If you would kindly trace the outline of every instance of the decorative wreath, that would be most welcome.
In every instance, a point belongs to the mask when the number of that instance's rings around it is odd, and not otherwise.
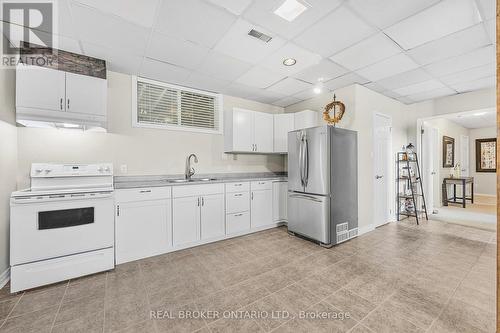
[[[323,114],[323,119],[330,125],[334,125],[340,122],[345,112],[345,106],[342,102],[338,101],[336,101],[336,97],[334,94],[334,100],[325,106],[325,108]],[[333,118],[330,114],[330,112],[333,108]],[[339,109],[337,113],[337,108]]]

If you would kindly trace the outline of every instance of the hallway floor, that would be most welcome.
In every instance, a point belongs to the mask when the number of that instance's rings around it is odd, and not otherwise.
[[[0,292],[0,332],[266,332],[488,332],[495,332],[495,312],[496,236],[493,232],[440,222],[430,221],[417,226],[410,222],[391,223],[331,249],[325,249],[287,234],[286,228],[279,228],[117,266],[115,270],[10,296],[7,286]]]

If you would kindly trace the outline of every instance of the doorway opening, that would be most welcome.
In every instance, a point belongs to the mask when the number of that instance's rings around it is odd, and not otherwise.
[[[422,178],[429,217],[436,220],[467,225],[492,230],[496,229],[496,109],[484,109],[419,119],[417,123],[417,134],[418,150],[421,156],[422,172]]]

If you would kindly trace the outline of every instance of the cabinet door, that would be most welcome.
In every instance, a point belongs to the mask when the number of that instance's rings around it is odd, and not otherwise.
[[[293,115],[295,115],[294,124],[295,130],[303,129],[318,126],[318,113],[314,111],[308,110],[304,111],[298,112]]]
[[[274,116],[274,152],[282,153],[286,153],[288,150],[288,132],[295,130],[294,129],[294,114],[278,114]]]
[[[106,115],[106,108],[107,80],[89,76],[70,73],[66,73],[66,111],[76,113],[104,116]]]
[[[273,152],[273,116],[274,115],[260,112],[254,112],[254,142],[256,146],[256,152]]]
[[[53,111],[65,111],[65,72],[37,66],[18,66],[16,70],[16,106],[19,107],[41,109]]]
[[[273,221],[277,222],[282,221],[287,221],[287,200],[288,186],[287,182],[273,182]]]
[[[233,151],[249,152],[253,151],[254,137],[253,138],[254,132],[253,127],[254,119],[253,114],[254,112],[246,110],[234,108],[233,113]]]
[[[165,253],[172,246],[171,231],[171,200],[163,200],[147,201],[124,203],[117,205],[119,212],[117,212],[115,232],[116,238],[116,263],[119,264]]]
[[[200,239],[200,202],[199,197],[186,197],[182,198],[173,198],[173,243],[174,247],[185,245],[187,245]]]
[[[250,229],[250,213],[248,210],[247,212],[235,213],[231,214],[227,214],[226,219],[226,235],[230,235],[242,232],[249,231]]]
[[[272,205],[273,197],[272,190],[263,190],[261,191],[253,191],[251,194],[251,227],[254,228],[265,226],[273,223],[273,203]]]
[[[216,195],[210,195],[202,197],[201,216],[201,239],[204,240],[216,237],[224,236],[225,232],[225,224],[224,217],[225,219],[224,206],[224,194],[218,194]]]

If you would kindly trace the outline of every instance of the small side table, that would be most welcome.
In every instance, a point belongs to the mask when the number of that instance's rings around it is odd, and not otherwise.
[[[456,204],[462,204],[462,208],[466,208],[466,201],[468,200],[472,203],[474,203],[474,177],[467,177],[453,178],[449,178],[444,178],[442,186],[443,202],[443,206],[448,206],[449,203]],[[451,199],[448,195],[447,185],[449,184],[453,185],[453,196]],[[462,197],[457,197],[456,193],[457,185],[462,186]],[[471,196],[469,197],[466,196],[466,190],[467,184],[470,184],[471,192]]]

